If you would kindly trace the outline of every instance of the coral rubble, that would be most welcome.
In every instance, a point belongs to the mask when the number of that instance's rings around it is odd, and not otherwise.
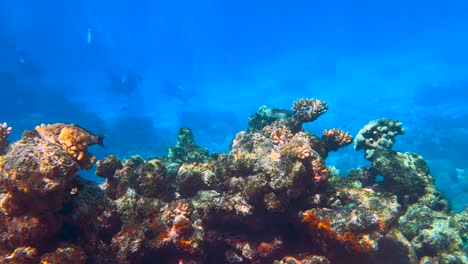
[[[12,144],[0,158],[0,259],[5,263],[290,263],[467,263],[465,245],[468,241],[468,211],[457,214],[451,211],[446,200],[434,186],[434,181],[423,158],[415,153],[402,153],[392,150],[395,136],[404,134],[401,122],[385,119],[372,121],[359,132],[355,140],[355,148],[365,150],[371,166],[352,170],[347,177],[337,177],[325,163],[329,153],[352,143],[351,134],[337,129],[325,130],[320,137],[302,129],[303,123],[314,121],[328,110],[327,102],[315,99],[300,99],[294,103],[292,110],[262,108],[249,118],[249,127],[235,136],[229,152],[209,155],[208,151],[196,145],[191,131],[187,128],[180,129],[177,145],[170,148],[168,156],[145,160],[137,155],[124,161],[112,155],[96,162],[96,174],[107,180],[101,185],[86,181],[77,174],[79,168],[88,170],[96,159],[86,150],[89,145],[102,143],[100,138],[77,126],[69,124],[40,125],[35,130],[25,132],[22,139]],[[0,137],[5,143],[8,132],[5,125]],[[384,180],[380,182],[375,179],[380,174]]]

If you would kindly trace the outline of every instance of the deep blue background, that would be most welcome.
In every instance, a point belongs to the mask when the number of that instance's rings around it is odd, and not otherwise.
[[[407,133],[398,139],[397,150],[419,152],[428,160],[438,185],[449,197],[457,209],[465,208],[468,202],[468,171],[457,176],[456,169],[468,169],[468,79],[468,38],[465,30],[468,26],[468,4],[463,1],[219,1],[212,0],[190,1],[64,1],[2,0],[0,4],[0,121],[6,121],[15,129],[11,140],[18,139],[23,131],[41,123],[70,122],[78,124],[92,131],[105,134],[107,149],[93,148],[99,158],[112,153],[124,157],[138,153],[145,157],[165,155],[168,146],[174,144],[179,126],[189,126],[195,134],[197,143],[213,151],[226,151],[235,133],[245,128],[248,116],[265,103],[269,107],[290,108],[294,100],[303,97],[315,97],[329,101],[329,112],[306,128],[320,134],[323,129],[337,127],[355,133],[370,120],[385,117],[399,119],[404,123]],[[337,165],[343,175],[353,167],[368,163],[349,146],[328,159],[329,165]],[[141,77],[134,92],[122,91],[110,82],[110,76],[121,78],[127,71]],[[91,43],[87,43],[88,29],[92,37]]]

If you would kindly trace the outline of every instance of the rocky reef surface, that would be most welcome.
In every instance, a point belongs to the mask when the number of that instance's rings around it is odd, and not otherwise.
[[[383,119],[372,121],[363,128],[354,139],[356,150],[363,149],[372,166],[354,169],[345,177],[338,177],[335,169],[327,166],[325,161],[329,153],[352,143],[354,138],[348,133],[338,129],[325,130],[320,137],[304,130],[302,124],[314,121],[328,110],[327,102],[315,99],[301,99],[294,102],[292,110],[262,108],[249,119],[249,127],[234,137],[229,153],[211,153],[196,145],[190,128],[180,128],[177,144],[169,149],[168,156],[145,160],[137,155],[125,161],[111,155],[96,162],[96,174],[107,180],[101,185],[81,179],[79,169],[90,169],[97,159],[86,149],[91,145],[100,143],[100,138],[75,125],[62,123],[38,126],[33,130],[24,132],[22,139],[16,142],[7,142],[11,130],[6,123],[0,126],[0,263],[262,263],[381,263],[467,263],[468,210],[454,214],[444,196],[434,187],[434,180],[424,159],[416,153],[401,153],[392,149],[396,136],[404,134],[403,125],[395,120]]]

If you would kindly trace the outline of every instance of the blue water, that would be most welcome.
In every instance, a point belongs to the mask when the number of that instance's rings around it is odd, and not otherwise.
[[[10,140],[19,139],[23,131],[41,123],[66,122],[76,123],[98,134],[105,134],[107,149],[93,148],[99,159],[111,153],[125,158],[136,153],[146,157],[166,155],[168,146],[175,144],[178,127],[187,126],[193,130],[197,143],[213,152],[227,151],[235,133],[246,128],[247,118],[263,105],[275,108],[290,108],[294,100],[303,97],[325,99],[329,104],[329,111],[306,128],[320,135],[323,129],[337,127],[355,134],[368,121],[383,117],[398,119],[404,123],[407,134],[397,139],[396,150],[420,153],[427,159],[439,187],[450,199],[455,209],[460,210],[468,205],[468,47],[468,3],[464,1],[294,1],[224,1],[220,0],[180,1],[108,1],[62,1],[2,0],[0,4],[0,81],[1,101],[0,122],[7,121],[14,130]],[[356,166],[368,165],[361,152],[356,152],[349,146],[332,155],[326,162],[337,167],[342,175]]]

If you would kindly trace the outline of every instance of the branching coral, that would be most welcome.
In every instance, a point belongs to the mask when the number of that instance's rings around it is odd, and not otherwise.
[[[265,132],[269,135],[275,145],[283,145],[290,140],[293,136],[293,135],[289,129],[285,126],[281,126],[280,128],[274,129],[270,126],[266,126],[263,130]]]
[[[327,110],[326,102],[314,99],[302,99],[295,102],[294,111],[262,110],[250,120],[253,127],[239,133],[233,142],[230,152],[209,156],[207,151],[195,145],[191,131],[186,128],[180,130],[178,142],[169,152],[169,157],[148,160],[135,156],[122,162],[114,155],[99,161],[96,173],[108,180],[104,185],[98,185],[75,176],[79,168],[88,168],[93,160],[86,147],[100,142],[100,138],[79,127],[68,124],[43,125],[24,133],[22,140],[13,144],[1,161],[0,182],[0,259],[7,263],[154,263],[329,263],[415,263],[419,262],[468,263],[463,256],[463,244],[467,239],[466,214],[458,216],[450,211],[447,201],[436,190],[427,165],[419,155],[395,152],[390,149],[396,135],[404,133],[400,122],[388,120],[378,120],[361,131],[355,147],[373,151],[371,169],[357,169],[346,177],[332,176],[325,162],[328,153],[350,143],[352,139],[348,133],[337,129],[325,130],[321,138],[304,130],[302,124],[316,119]],[[384,176],[384,182],[374,181],[377,174]]]
[[[0,125],[0,146],[5,142],[9,134],[11,133],[12,129],[11,127],[8,127],[8,125],[6,122]]]
[[[307,122],[311,122],[317,119],[321,115],[325,113],[328,109],[328,105],[325,101],[316,99],[300,99],[295,101],[293,105],[294,117],[303,123]]]
[[[293,140],[284,145],[280,150],[280,152],[281,156],[294,158],[302,160],[312,156],[314,151],[311,148],[306,142],[301,139],[296,139],[298,140]]]
[[[322,182],[330,176],[330,171],[325,164],[323,159],[318,152],[311,148],[310,144],[310,140],[307,140],[306,133],[298,133],[287,143],[280,149],[280,153],[282,157],[287,157],[301,160],[305,163],[306,168],[311,174],[313,181],[316,183]]]
[[[351,144],[352,140],[352,136],[348,133],[336,128],[329,130],[325,130],[322,135],[321,141],[325,146],[326,152],[335,151],[339,149],[344,146]]]

